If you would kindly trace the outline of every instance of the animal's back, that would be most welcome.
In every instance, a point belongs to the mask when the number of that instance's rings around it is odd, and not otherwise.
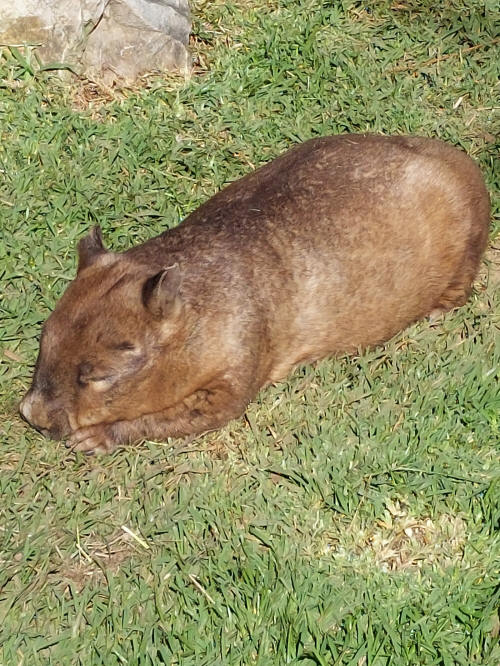
[[[348,135],[310,140],[222,191],[187,219],[196,235],[208,233],[215,252],[218,242],[228,262],[237,257],[236,273],[243,270],[252,291],[265,306],[263,310],[272,343],[268,382],[281,378],[298,362],[338,352],[348,352],[387,340],[410,323],[437,310],[445,310],[465,303],[487,239],[490,201],[478,168],[466,154],[439,141],[419,138]]]
[[[179,261],[193,306],[218,313],[218,333],[221,345],[242,337],[258,348],[252,353],[260,357],[256,382],[274,381],[284,377],[295,364],[331,354],[349,352],[383,342],[414,321],[435,311],[450,309],[465,302],[487,240],[489,217],[489,198],[477,165],[464,153],[440,141],[416,137],[387,137],[372,135],[342,135],[309,140],[222,190],[190,215],[180,226],[130,251],[145,260],[164,252],[170,263]]]

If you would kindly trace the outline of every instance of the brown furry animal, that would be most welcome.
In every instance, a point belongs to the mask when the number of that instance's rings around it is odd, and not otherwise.
[[[87,453],[111,451],[114,447],[145,438],[158,440],[210,431],[241,415],[262,386],[283,379],[296,364],[381,343],[421,317],[464,304],[487,242],[490,209],[488,194],[477,165],[462,152],[439,141],[420,138],[346,135],[309,140],[219,192],[177,227],[119,255],[105,250],[98,227],[79,243],[79,271],[44,326],[32,387],[20,405],[21,413],[34,427],[54,438],[68,438],[68,446]]]

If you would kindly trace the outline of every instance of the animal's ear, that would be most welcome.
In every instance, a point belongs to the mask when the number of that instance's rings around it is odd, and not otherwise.
[[[102,238],[102,233],[99,226],[94,226],[88,235],[80,240],[78,244],[78,271],[79,271],[89,266],[100,256],[108,252],[104,246]]]
[[[154,275],[148,278],[143,285],[142,292],[142,301],[144,306],[155,318],[162,319],[172,315],[180,307],[180,301],[179,290],[181,279],[181,272],[177,263],[172,266],[163,269]]]

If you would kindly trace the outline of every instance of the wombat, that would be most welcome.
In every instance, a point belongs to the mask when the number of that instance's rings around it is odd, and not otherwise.
[[[85,453],[110,451],[117,446],[140,440],[194,435],[212,430],[241,415],[262,386],[283,379],[297,364],[382,343],[419,318],[460,306],[466,301],[487,240],[490,210],[489,197],[478,167],[465,153],[435,139],[350,134],[311,139],[223,189],[174,228],[121,254],[106,250],[98,227],[79,242],[78,272],[43,327],[33,382],[19,409],[26,420],[43,433]]]

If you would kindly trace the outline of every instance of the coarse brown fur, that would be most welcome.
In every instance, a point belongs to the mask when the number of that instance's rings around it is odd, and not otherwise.
[[[98,228],[79,243],[79,271],[44,326],[33,384],[21,405],[21,412],[31,424],[54,438],[68,438],[68,445],[87,452],[104,451],[142,438],[157,439],[203,433],[240,416],[261,387],[284,378],[296,364],[381,343],[421,317],[464,304],[487,242],[490,209],[488,194],[477,165],[462,152],[440,141],[419,138],[346,135],[309,140],[221,191],[175,228],[119,255],[104,249]]]

